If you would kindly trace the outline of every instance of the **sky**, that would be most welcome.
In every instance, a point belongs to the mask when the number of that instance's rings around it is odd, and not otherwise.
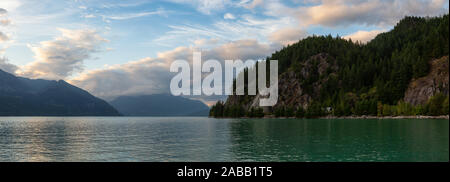
[[[170,79],[175,75],[169,72],[170,63],[178,59],[191,60],[193,51],[202,51],[202,60],[212,59],[221,60],[231,59],[252,60],[263,59],[275,51],[309,36],[316,35],[333,35],[366,43],[380,33],[388,31],[394,27],[397,22],[405,16],[439,16],[449,12],[448,0],[271,0],[200,0],[196,1],[180,0],[38,0],[0,0],[0,69],[22,77],[58,80],[62,79],[88,91],[96,96],[109,100],[121,95],[133,95],[169,93]],[[209,105],[224,97],[197,97]]]

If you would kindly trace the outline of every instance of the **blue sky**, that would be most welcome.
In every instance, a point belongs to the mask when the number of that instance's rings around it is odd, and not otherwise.
[[[437,16],[448,12],[448,0],[413,0],[409,1],[397,0],[334,0],[208,0],[191,1],[185,0],[150,1],[140,0],[69,0],[63,1],[55,0],[0,0],[0,68],[23,77],[53,79],[64,79],[100,97],[108,98],[120,95],[146,94],[167,92],[169,73],[166,74],[168,65],[175,58],[187,59],[193,50],[202,50],[205,58],[214,58],[220,60],[224,58],[241,59],[247,58],[258,59],[263,58],[274,51],[310,35],[336,35],[364,42],[368,41],[379,33],[390,30],[405,15],[424,16]]]

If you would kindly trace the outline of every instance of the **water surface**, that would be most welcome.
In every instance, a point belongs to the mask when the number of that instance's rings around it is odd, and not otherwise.
[[[355,119],[348,120],[344,119],[217,119],[202,117],[0,117],[0,161],[449,161],[449,121],[432,119],[384,119],[380,120],[372,119],[363,120]]]

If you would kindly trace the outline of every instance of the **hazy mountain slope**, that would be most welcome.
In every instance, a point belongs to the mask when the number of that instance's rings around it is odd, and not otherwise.
[[[54,81],[38,79],[37,80],[18,77],[0,70],[0,115],[5,116],[118,116],[119,114],[115,109],[106,102],[92,95],[87,92],[68,83],[62,80],[58,81]]]
[[[209,108],[203,103],[199,101],[195,100],[188,99],[183,97],[173,96],[165,94],[156,94],[154,95],[130,96],[121,96],[117,98],[110,102],[121,114],[128,116],[208,116]]]

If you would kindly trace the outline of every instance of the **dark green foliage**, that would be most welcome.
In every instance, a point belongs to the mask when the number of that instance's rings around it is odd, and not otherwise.
[[[429,111],[433,109],[441,108],[444,104],[433,101],[426,107],[419,108],[402,105],[399,113],[396,105],[402,100],[408,85],[413,78],[418,78],[428,74],[431,60],[445,56],[449,54],[449,14],[439,17],[428,18],[416,17],[405,17],[391,31],[379,34],[376,38],[366,44],[356,43],[339,37],[325,36],[311,36],[272,54],[267,60],[279,60],[278,74],[282,74],[288,70],[299,72],[302,64],[312,56],[325,53],[336,60],[338,71],[327,70],[325,74],[329,76],[326,82],[322,84],[322,88],[319,93],[314,93],[312,84],[321,79],[324,75],[319,76],[317,66],[312,66],[308,78],[301,78],[301,84],[305,93],[313,97],[312,102],[304,113],[304,117],[315,117],[330,114],[338,116],[363,115],[387,115],[427,113],[436,114],[442,110]],[[278,106],[272,114],[279,116],[293,115],[291,111],[287,112],[286,106]],[[249,102],[252,96],[244,96],[246,98],[241,100],[243,105]],[[406,112],[406,108],[415,110]],[[331,112],[325,109],[331,107]],[[293,111],[295,116],[297,111]]]
[[[295,113],[293,107],[287,107],[285,111],[285,116],[288,117],[294,117]]]
[[[449,113],[449,96],[447,96],[443,102],[442,105],[442,113],[440,114],[448,115]]]
[[[449,105],[448,101],[449,97],[441,93],[438,93],[433,96],[429,98],[427,104],[414,106],[411,105],[402,101],[397,103],[397,105],[388,105],[386,104],[382,105],[378,104],[378,116],[404,116],[427,115],[433,116],[444,115],[448,115],[449,111]]]
[[[281,117],[285,116],[285,108],[283,107],[279,107],[275,109],[274,115],[277,117]]]
[[[215,117],[224,117],[224,115],[225,107],[223,101],[219,101],[214,105],[212,106],[210,110],[210,114],[208,115]]]
[[[442,94],[443,93],[438,93],[430,98],[427,104],[427,114],[433,116],[442,115],[446,112],[444,111],[447,107],[447,114],[448,112],[448,95],[447,97]]]
[[[265,114],[264,113],[262,108],[258,107],[259,108],[254,108],[252,107],[246,114],[247,117],[264,117]]]
[[[316,102],[312,102],[310,106],[307,109],[305,115],[306,118],[311,118],[323,116],[325,115],[325,112],[323,108],[320,104]]]
[[[282,106],[281,107],[277,107],[274,112],[273,114],[277,117],[294,117],[296,113],[293,107],[289,106],[286,107]]]
[[[299,118],[303,118],[305,115],[305,109],[304,111],[303,107],[299,107],[296,111],[295,113],[295,117]]]

